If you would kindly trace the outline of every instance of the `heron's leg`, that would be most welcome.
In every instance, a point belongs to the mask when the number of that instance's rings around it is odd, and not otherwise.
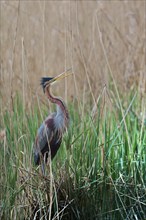
[[[46,152],[42,158],[41,165],[42,173],[45,177],[46,173],[46,171],[45,173],[46,169],[46,165],[48,156],[48,152]]]
[[[43,159],[41,165],[42,174],[45,176],[45,163]]]

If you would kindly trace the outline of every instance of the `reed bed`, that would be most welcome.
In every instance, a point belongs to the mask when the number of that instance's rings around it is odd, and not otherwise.
[[[48,114],[46,104],[40,101],[28,109],[30,110],[25,109],[20,95],[16,95],[13,101],[13,111],[1,111],[1,139],[0,156],[1,182],[0,180],[1,219],[142,219],[146,219],[146,193],[145,189],[146,177],[145,173],[146,167],[146,160],[145,147],[146,149],[145,116],[141,113],[145,110],[140,108],[136,105],[141,101],[138,93],[133,92],[127,97],[119,100],[112,96],[112,91],[104,87],[95,106],[91,110],[91,105],[86,105],[82,102],[73,101],[72,103],[68,103],[71,120],[70,127],[63,140],[62,145],[55,159],[46,166],[46,174],[44,177],[39,167],[34,167],[33,160],[32,146],[38,128],[42,121],[42,118]]]

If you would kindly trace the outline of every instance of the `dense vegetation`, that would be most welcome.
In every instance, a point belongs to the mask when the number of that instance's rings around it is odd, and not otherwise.
[[[9,220],[39,219],[95,220],[146,220],[146,92],[146,74],[145,61],[146,55],[145,32],[145,1],[73,1],[6,1],[0,0],[0,7],[0,146],[0,219]],[[57,84],[56,93],[71,101],[67,101],[71,118],[71,125],[69,131],[65,135],[60,149],[52,163],[48,163],[45,176],[42,175],[41,168],[34,166],[32,148],[37,130],[48,113],[48,105],[39,85],[40,76],[54,76],[71,67],[74,75]],[[49,111],[53,111],[53,106],[49,104]]]
[[[0,154],[0,219],[7,219],[87,219],[132,219],[144,220],[146,216],[146,140],[144,106],[144,99],[136,93],[122,98],[115,98],[105,87],[97,102],[92,109],[90,105],[75,100],[69,105],[69,109],[71,117],[71,124],[68,132],[64,137],[62,145],[57,155],[52,163],[48,163],[46,170],[46,176],[42,175],[40,167],[35,167],[33,163],[32,148],[37,129],[45,117],[48,113],[47,106],[40,101],[26,108],[22,102],[20,96],[16,96],[13,101],[11,110],[5,110],[2,106],[1,111],[0,127],[1,125]]]

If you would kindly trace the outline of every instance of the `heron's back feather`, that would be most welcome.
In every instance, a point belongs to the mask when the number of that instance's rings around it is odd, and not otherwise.
[[[62,134],[56,129],[54,118],[56,114],[52,114],[51,116],[47,118],[43,124],[42,124],[38,130],[38,132],[34,145],[34,161],[36,165],[39,165],[40,161],[40,160],[41,155],[43,159],[44,155],[45,157],[46,162],[49,154],[50,152],[51,159],[53,159],[57,152],[60,146],[62,138]]]

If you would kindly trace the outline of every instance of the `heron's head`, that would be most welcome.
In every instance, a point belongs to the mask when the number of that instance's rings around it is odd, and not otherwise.
[[[44,93],[45,91],[46,85],[48,87],[51,83],[51,79],[52,81],[53,77],[42,77],[41,79],[41,83],[40,83],[42,86]]]
[[[64,72],[55,77],[42,77],[41,80],[41,84],[40,82],[41,86],[42,84],[43,90],[45,93],[45,88],[50,86],[61,79],[62,79],[72,74],[73,73],[69,70],[68,70]]]

